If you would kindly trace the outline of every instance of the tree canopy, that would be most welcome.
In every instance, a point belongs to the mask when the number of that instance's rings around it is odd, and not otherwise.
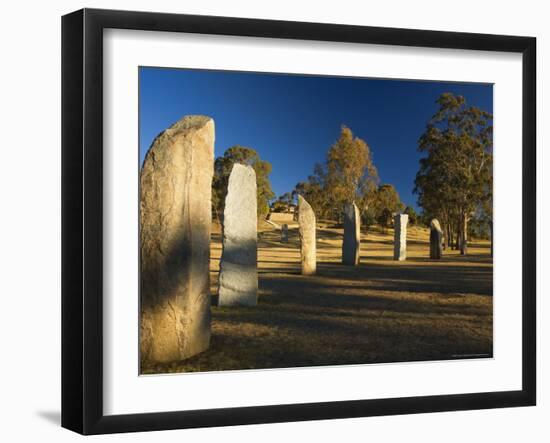
[[[462,253],[466,253],[467,241],[467,223],[474,213],[481,208],[486,208],[486,212],[492,217],[492,211],[487,210],[492,199],[492,115],[475,107],[467,107],[465,97],[444,93],[437,100],[439,108],[427,125],[426,130],[419,139],[418,146],[419,151],[427,155],[420,160],[420,168],[416,176],[414,192],[418,194],[418,203],[428,217],[437,217],[446,227],[447,241],[449,245],[455,234]]]
[[[381,184],[374,194],[369,207],[371,210],[375,220],[382,226],[386,227],[391,225],[393,215],[402,211],[405,206],[401,201],[399,194],[393,185],[389,184]]]
[[[405,211],[404,209],[403,213],[408,215],[409,217],[409,224],[413,225],[417,224],[418,220],[418,216],[415,210],[412,206],[406,206]]]
[[[370,149],[365,141],[353,135],[352,130],[346,126],[342,126],[340,135],[337,141],[329,148],[325,162],[316,164],[312,175],[309,176],[307,181],[298,183],[295,188],[294,194],[302,194],[320,216],[329,217],[338,217],[345,203],[355,202],[362,211],[367,206],[377,188],[378,180],[378,173],[373,161]]]
[[[294,196],[292,192],[286,192],[278,197],[275,201],[272,202],[271,207],[272,212],[288,212],[293,204]]]

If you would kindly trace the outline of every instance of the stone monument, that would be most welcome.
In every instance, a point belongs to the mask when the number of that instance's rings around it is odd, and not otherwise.
[[[283,243],[287,243],[288,241],[288,224],[283,224],[281,227],[281,242]]]
[[[256,175],[254,169],[250,166],[235,163],[233,167],[229,178],[227,194],[225,201],[223,221],[223,241],[219,280],[219,306],[253,306],[257,304],[258,279],[257,264],[257,194]]]
[[[211,218],[211,194],[214,154],[214,120],[205,116],[187,116],[160,134],[154,141],[144,160],[140,176],[140,350],[142,362],[168,362],[182,360],[208,349],[210,340],[210,298],[209,265]]]
[[[441,259],[442,253],[443,233],[439,221],[436,219],[432,219],[430,223],[430,259]]]
[[[342,260],[343,264],[348,265],[355,266],[359,264],[360,256],[360,219],[359,210],[355,203],[349,203],[344,206],[344,235],[342,247]]]
[[[316,219],[314,211],[306,200],[300,195],[298,197],[298,211],[299,233],[301,248],[301,271],[303,275],[310,275],[315,274],[316,270]]]
[[[407,245],[407,234],[408,214],[396,214],[394,217],[394,260],[401,261],[406,259],[407,251],[406,249]]]

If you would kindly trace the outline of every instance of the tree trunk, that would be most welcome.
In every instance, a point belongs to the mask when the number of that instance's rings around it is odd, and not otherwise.
[[[467,254],[468,244],[467,246],[468,240],[468,234],[467,230],[468,222],[468,218],[466,214],[463,214],[462,217],[460,229],[461,233],[460,238],[461,238],[460,247],[460,253],[461,255],[465,255]]]
[[[452,244],[452,236],[451,231],[450,222],[447,222],[446,228],[445,231],[445,249],[447,248],[451,248]]]
[[[456,249],[455,234],[455,229],[454,222],[450,222],[449,227],[449,245],[452,251]]]

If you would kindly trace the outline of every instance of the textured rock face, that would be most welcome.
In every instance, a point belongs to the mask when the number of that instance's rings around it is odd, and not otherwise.
[[[281,228],[281,242],[283,243],[287,243],[288,241],[288,224],[283,224]]]
[[[256,177],[254,169],[250,166],[235,164],[230,174],[223,218],[223,247],[220,265],[219,288],[219,306],[252,306],[257,304],[258,277],[257,268],[257,202]]]
[[[187,116],[166,130],[156,138],[144,161],[140,177],[140,315],[140,350],[142,362],[167,362],[185,359],[207,349],[210,341],[210,304],[209,265],[211,218],[211,193],[214,153],[214,120],[205,116]]]
[[[344,208],[344,235],[342,249],[342,264],[355,266],[359,264],[360,254],[360,218],[359,211],[354,202],[350,204],[346,204]]]
[[[443,232],[440,225],[439,221],[436,219],[432,219],[430,223],[430,259],[441,259],[442,255]]]
[[[408,214],[398,214],[394,216],[394,260],[402,261],[406,259],[406,246],[407,234]]]
[[[316,219],[314,211],[309,204],[300,194],[298,197],[298,204],[299,210],[298,214],[299,230],[299,234],[301,246],[301,267],[303,275],[310,275],[315,274],[316,270]]]

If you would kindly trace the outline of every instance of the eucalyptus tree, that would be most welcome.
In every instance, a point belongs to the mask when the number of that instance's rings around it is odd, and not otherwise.
[[[393,215],[402,211],[405,207],[401,200],[397,191],[393,185],[389,184],[381,184],[374,194],[371,203],[371,208],[373,209],[375,218],[382,227],[389,227],[393,219]]]
[[[355,202],[361,211],[364,211],[370,202],[379,182],[378,173],[373,161],[370,148],[364,140],[354,136],[350,128],[342,126],[339,139],[332,145],[327,154],[327,159],[325,169],[325,188],[328,198],[334,207],[341,209],[347,203]]]
[[[293,193],[303,195],[315,211],[318,216],[323,218],[340,219],[345,204],[354,202],[364,215],[370,205],[374,204],[379,181],[378,172],[374,164],[370,148],[364,140],[354,136],[352,130],[344,125],[341,129],[340,136],[332,146],[328,149],[325,162],[315,164],[313,174],[305,181],[297,184]]]
[[[487,205],[492,195],[492,163],[493,159],[492,122],[492,114],[475,107],[467,107],[465,97],[444,93],[437,100],[439,108],[427,125],[426,130],[419,139],[418,150],[427,155],[420,160],[420,168],[415,179],[415,191],[418,195],[418,202],[426,214],[440,219],[445,226],[446,240],[448,245],[459,247],[462,254],[467,254],[467,243],[468,221],[477,209]]]

